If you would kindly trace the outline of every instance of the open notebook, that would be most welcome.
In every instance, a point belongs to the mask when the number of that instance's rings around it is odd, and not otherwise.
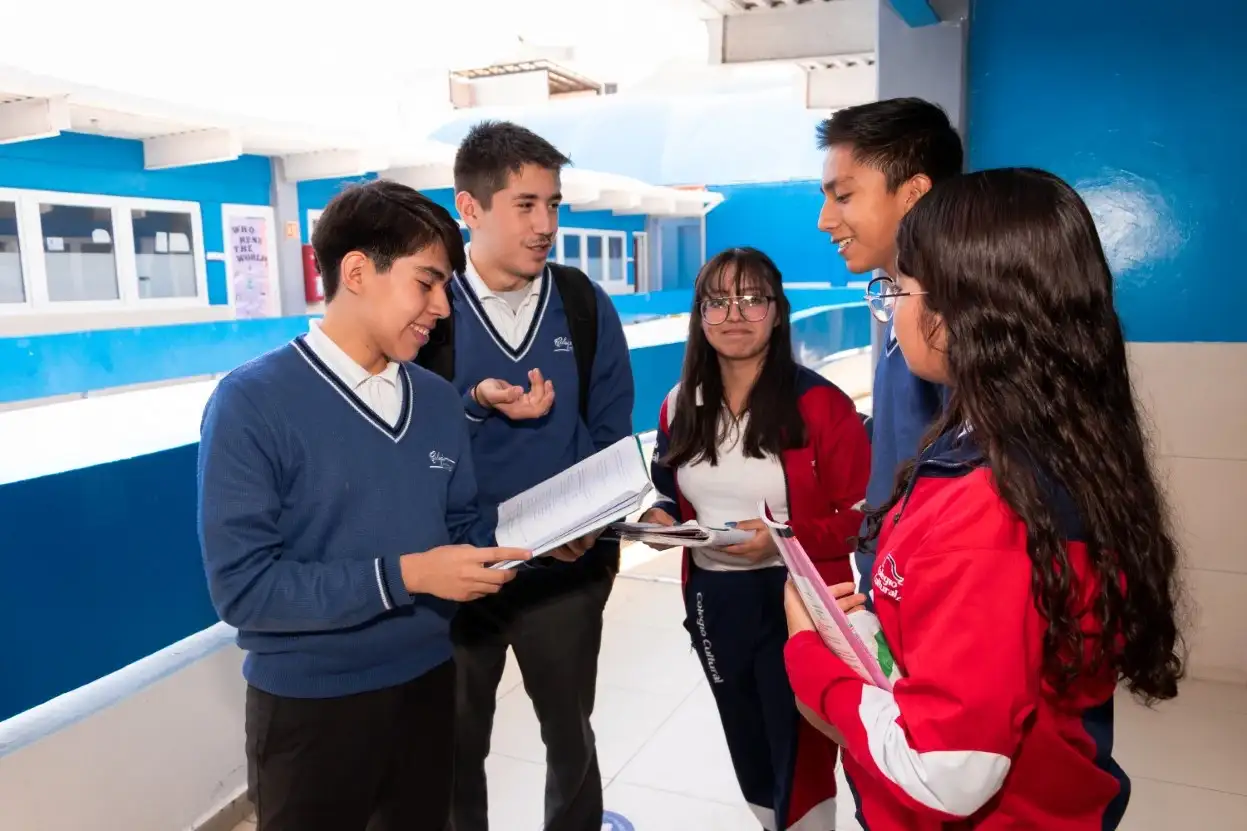
[[[563,472],[513,497],[499,506],[496,537],[499,546],[527,549],[539,556],[568,542],[605,527],[612,522],[636,511],[651,488],[648,472],[648,462],[636,437],[630,436],[585,459]],[[520,560],[496,564],[494,568],[513,568]]]
[[[723,547],[745,542],[754,537],[754,532],[732,528],[721,528],[704,526],[693,522],[672,526],[665,526],[652,523],[615,522],[611,524],[610,531],[621,538],[659,546],[680,546],[689,548],[708,547]]]
[[[791,528],[770,520],[769,508],[760,502],[759,511],[770,532],[778,550],[821,638],[827,647],[868,683],[888,691],[900,676],[874,614],[864,610],[847,615],[840,608]]]

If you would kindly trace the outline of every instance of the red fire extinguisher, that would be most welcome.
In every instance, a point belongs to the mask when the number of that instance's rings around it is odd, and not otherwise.
[[[302,248],[303,258],[303,268],[305,284],[305,298],[308,303],[318,303],[324,300],[323,284],[322,279],[317,263],[313,247],[305,244]]]

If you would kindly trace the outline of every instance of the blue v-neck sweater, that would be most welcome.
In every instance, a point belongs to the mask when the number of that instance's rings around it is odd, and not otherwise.
[[[481,302],[461,274],[453,280],[455,372],[454,383],[464,398],[481,501],[485,511],[570,467],[575,463],[631,434],[634,402],[634,386],[627,344],[620,320],[607,294],[597,285],[598,340],[591,375],[586,419],[579,414],[579,379],[566,311],[548,269],[542,282],[533,321],[521,344],[513,349],[491,323]],[[549,414],[538,419],[513,421],[498,412],[482,409],[470,399],[473,386],[482,379],[497,378],[528,388],[527,371],[536,368],[554,384],[555,402]]]
[[[456,605],[427,595],[411,596],[403,586],[399,557],[455,542],[487,543],[493,531],[479,522],[472,457],[460,397],[448,383],[416,365],[403,365],[399,374],[404,399],[396,427],[383,421],[323,364],[301,338],[242,366],[221,380],[204,411],[199,458],[199,533],[211,597],[222,620],[238,629],[238,645],[247,652],[243,673],[250,684],[276,695],[305,698],[337,697],[402,684],[445,662],[452,655],[447,626]]]

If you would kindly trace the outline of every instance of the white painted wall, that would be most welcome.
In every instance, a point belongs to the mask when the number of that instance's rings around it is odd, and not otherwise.
[[[1136,393],[1150,420],[1158,471],[1168,492],[1175,530],[1185,560],[1183,574],[1192,608],[1188,634],[1192,649],[1190,669],[1193,678],[1247,684],[1247,552],[1241,525],[1242,499],[1247,493],[1247,382],[1247,343],[1138,343],[1129,345]]]
[[[245,686],[241,674],[242,652],[228,643],[104,709],[5,755],[5,743],[17,718],[4,723],[0,733],[0,830],[13,831],[181,831],[196,828],[239,796],[245,790],[246,774],[243,737]]]
[[[69,312],[43,314],[18,314],[0,315],[0,337],[12,337],[109,329],[210,322],[235,319],[235,309],[227,304],[180,309],[120,309],[116,311]]]

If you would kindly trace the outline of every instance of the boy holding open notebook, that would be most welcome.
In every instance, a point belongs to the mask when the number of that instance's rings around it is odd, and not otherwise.
[[[262,831],[444,831],[449,819],[455,678],[449,629],[456,603],[498,591],[512,576],[488,565],[527,556],[523,551],[455,545],[466,541],[488,546],[493,524],[479,516],[472,454],[459,396],[446,382],[410,362],[448,310],[445,284],[463,259],[458,228],[448,212],[410,188],[381,180],[350,188],[330,201],[312,237],[327,296],[327,313],[305,335],[238,368],[221,380],[204,412],[199,461],[199,533],[211,597],[222,620],[236,628],[245,657],[247,781]]]

